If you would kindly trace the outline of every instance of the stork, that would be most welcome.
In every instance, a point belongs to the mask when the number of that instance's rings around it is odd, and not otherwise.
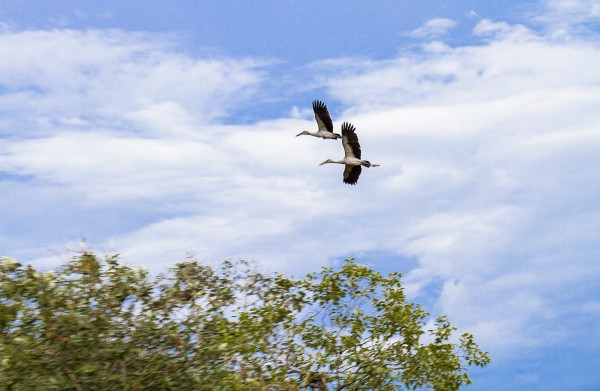
[[[342,142],[345,154],[344,158],[340,160],[335,160],[329,159],[321,163],[320,166],[329,163],[345,164],[345,169],[343,175],[343,182],[347,184],[354,185],[356,184],[361,173],[361,167],[375,167],[381,165],[372,163],[366,160],[361,160],[361,148],[353,125],[347,122],[344,122],[341,127],[342,135]]]
[[[316,132],[304,131],[295,136],[297,137],[301,135],[308,135],[325,139],[337,139],[342,137],[339,134],[333,133],[333,123],[327,108],[325,104],[322,101],[316,100],[312,102],[313,109],[318,126],[318,131]]]

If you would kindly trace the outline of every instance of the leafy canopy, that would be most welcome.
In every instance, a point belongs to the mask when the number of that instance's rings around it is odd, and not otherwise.
[[[489,361],[487,354],[480,350],[469,333],[453,338],[454,327],[443,316],[437,319],[433,328],[425,329],[429,315],[417,304],[407,302],[398,272],[385,277],[349,259],[337,270],[328,268],[300,279],[261,274],[248,262],[223,262],[219,270],[194,262],[179,263],[162,276],[152,277],[148,272],[127,266],[116,256],[101,257],[84,251],[55,271],[42,272],[4,257],[0,263],[0,390],[382,390],[418,389],[455,390],[471,382],[466,369],[470,366],[485,366]]]

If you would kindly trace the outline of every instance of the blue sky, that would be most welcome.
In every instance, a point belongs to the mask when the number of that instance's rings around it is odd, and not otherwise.
[[[382,271],[402,271],[408,293],[435,313],[445,313],[462,330],[471,331],[494,360],[486,370],[474,372],[472,390],[588,390],[600,388],[600,287],[600,170],[600,0],[472,1],[303,1],[156,2],[2,1],[0,14],[0,253],[44,267],[57,266],[82,239],[98,252],[120,252],[128,262],[150,268],[165,267],[191,254],[208,264],[231,258],[254,259],[266,269],[300,275],[352,255]],[[357,187],[342,184],[340,166],[317,164],[326,159],[343,157],[339,143],[294,135],[315,125],[310,104],[314,98],[326,101],[337,129],[345,119],[356,125],[364,157],[383,166],[364,170]]]

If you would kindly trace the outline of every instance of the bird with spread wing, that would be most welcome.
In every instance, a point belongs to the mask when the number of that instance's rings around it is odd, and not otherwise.
[[[303,135],[308,135],[325,139],[337,139],[343,137],[338,134],[333,132],[333,123],[327,108],[325,104],[321,101],[315,100],[312,105],[316,121],[318,125],[318,131],[316,132],[304,131],[296,135],[296,137]]]
[[[344,164],[343,182],[347,184],[354,185],[357,183],[362,170],[361,166],[370,167],[376,167],[381,165],[372,163],[366,160],[361,160],[361,148],[356,134],[356,130],[354,126],[348,122],[344,122],[341,127],[342,135],[342,143],[345,155],[343,159],[339,160],[335,160],[329,159],[321,163],[320,165],[331,163]]]

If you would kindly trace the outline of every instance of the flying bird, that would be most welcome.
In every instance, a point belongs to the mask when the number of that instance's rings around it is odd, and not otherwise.
[[[295,136],[297,137],[301,135],[308,135],[325,139],[337,139],[342,137],[339,134],[333,133],[333,123],[327,108],[325,104],[322,101],[316,100],[312,102],[313,109],[318,126],[318,131],[316,132],[304,131]]]
[[[381,165],[372,163],[366,160],[361,160],[361,148],[357,136],[355,132],[356,130],[354,126],[348,122],[344,122],[341,127],[342,135],[342,142],[345,154],[344,158],[340,160],[335,160],[329,159],[321,163],[320,166],[329,163],[345,164],[345,169],[343,175],[343,182],[347,184],[354,185],[356,184],[361,173],[362,166],[369,167],[375,167]]]

